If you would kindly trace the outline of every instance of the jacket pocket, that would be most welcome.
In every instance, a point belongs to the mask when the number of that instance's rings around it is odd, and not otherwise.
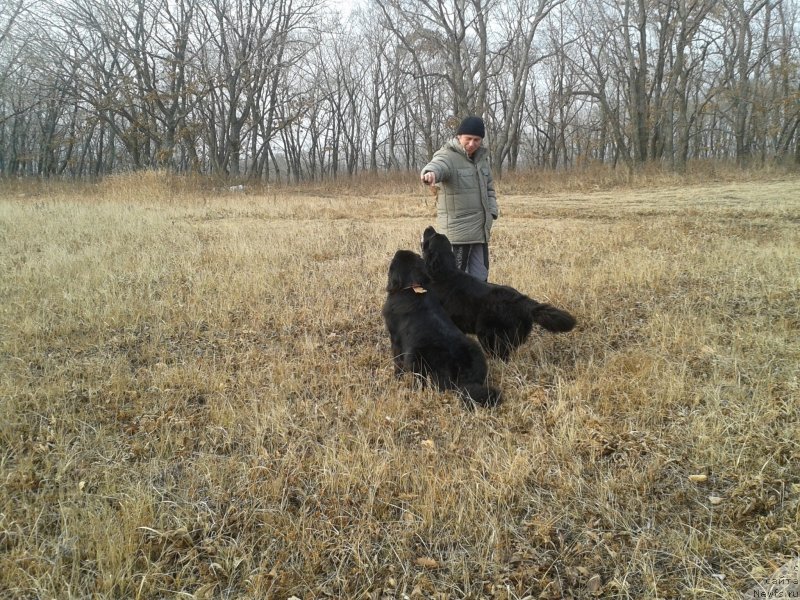
[[[463,189],[473,189],[478,187],[478,178],[476,169],[472,168],[460,168],[457,170],[458,174],[459,186]]]

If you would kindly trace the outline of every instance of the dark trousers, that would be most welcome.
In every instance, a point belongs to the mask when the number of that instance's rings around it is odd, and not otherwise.
[[[453,250],[458,268],[483,281],[488,281],[489,259],[489,255],[488,244],[478,243],[476,244],[453,244]]]

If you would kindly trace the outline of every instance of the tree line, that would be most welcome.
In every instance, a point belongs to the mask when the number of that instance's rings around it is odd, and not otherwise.
[[[496,173],[534,167],[560,169],[598,162],[632,170],[653,161],[681,173],[692,159],[731,160],[744,167],[772,162],[800,164],[800,29],[797,3],[789,0],[361,0],[350,15],[341,15],[329,0],[7,0],[0,16],[0,174],[7,176],[97,177],[125,170],[157,168],[241,180],[300,182],[373,172],[418,169],[447,138],[464,115],[479,114],[487,121],[487,144]]]

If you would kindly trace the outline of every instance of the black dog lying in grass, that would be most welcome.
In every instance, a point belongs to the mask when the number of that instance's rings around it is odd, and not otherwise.
[[[491,356],[507,360],[512,352],[528,338],[534,322],[550,332],[568,332],[576,325],[576,319],[566,311],[536,301],[509,286],[486,283],[458,269],[450,242],[444,234],[437,233],[433,227],[429,227],[424,231],[422,241],[423,257],[431,279],[430,286],[457,327],[463,332],[477,335],[483,349]]]
[[[500,402],[501,394],[497,389],[487,386],[487,362],[478,344],[469,338],[456,327],[434,295],[426,291],[429,280],[423,259],[417,254],[408,250],[398,250],[390,264],[388,275],[387,297],[381,312],[390,336],[395,368],[395,375],[399,377],[405,372],[411,372],[428,379],[440,390],[452,389],[458,392],[465,401],[472,401],[479,405],[492,406]]]

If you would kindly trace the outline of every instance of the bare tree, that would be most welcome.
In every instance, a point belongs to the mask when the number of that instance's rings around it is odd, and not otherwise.
[[[195,8],[194,0],[120,0],[99,5],[90,0],[72,0],[54,5],[54,36],[50,42],[48,51],[52,61],[68,64],[76,79],[75,92],[78,100],[93,108],[99,118],[103,119],[129,152],[134,167],[170,165],[186,117],[194,102],[186,75],[191,25]]]
[[[573,12],[574,21],[579,28],[577,39],[568,56],[571,66],[578,79],[576,86],[571,92],[572,94],[595,99],[600,109],[611,138],[613,149],[613,163],[622,160],[630,172],[634,169],[634,160],[629,149],[629,143],[626,134],[628,127],[625,116],[629,111],[621,99],[627,94],[629,80],[624,67],[627,54],[618,52],[618,31],[616,25],[617,21],[602,11],[602,7],[583,5]]]
[[[772,64],[769,81],[774,88],[770,105],[772,112],[772,129],[775,133],[774,145],[778,161],[784,161],[791,158],[800,165],[800,105],[798,101],[792,102],[791,98],[800,98],[800,77],[796,77],[800,49],[791,32],[798,30],[798,8],[796,4],[790,6],[784,2],[776,3],[777,19],[776,27],[779,32],[776,37],[776,59]],[[795,152],[792,158],[791,145],[793,138],[795,142]]]
[[[772,160],[800,161],[800,52],[797,5],[786,0],[427,0],[388,0],[365,3],[347,24],[325,6],[325,0],[8,0],[0,17],[0,172],[8,174],[96,176],[126,168],[164,168],[236,178],[317,179],[400,168],[416,170],[441,144],[465,114],[480,114],[487,120],[488,144],[496,174],[530,164],[562,169],[594,159],[633,169],[654,159],[682,172],[692,158],[733,159],[744,165]]]
[[[563,4],[565,0],[515,0],[497,5],[501,42],[490,58],[491,78],[497,97],[491,104],[492,136],[491,140],[493,168],[499,178],[506,160],[512,169],[516,168],[530,79],[537,63],[545,58],[545,54],[536,52],[534,40],[540,25],[553,10]]]
[[[388,127],[392,127],[392,123],[396,123],[396,118],[391,115],[392,107],[396,106],[401,86],[401,74],[396,64],[397,57],[391,36],[386,29],[370,28],[369,20],[374,13],[366,13],[359,14],[361,30],[350,37],[348,52],[368,79],[364,85],[369,142],[367,150],[369,171],[377,174],[379,167],[379,155],[381,144],[390,141],[396,134],[396,124],[388,137],[382,137]],[[386,166],[391,168],[393,160],[388,158]],[[366,48],[366,52],[360,51]]]
[[[203,11],[204,21],[203,36],[210,41],[200,58],[203,77],[208,86],[208,101],[199,106],[205,128],[204,137],[209,148],[211,171],[237,178],[244,172],[255,175],[255,165],[264,165],[265,161],[259,161],[260,149],[274,135],[273,120],[278,119],[277,106],[280,101],[278,90],[282,75],[311,45],[311,39],[303,39],[298,32],[310,26],[319,6],[319,0],[278,0],[268,3],[251,0],[208,0],[208,11]],[[243,161],[250,139],[250,152],[257,155]],[[251,166],[245,171],[247,161]]]
[[[36,22],[37,2],[27,3],[22,0],[10,0],[0,13],[0,173],[11,174],[33,174],[36,168],[34,157],[40,147],[39,138],[34,130],[36,110],[43,100],[37,72],[30,68],[36,57],[35,41],[38,36]]]
[[[736,142],[736,161],[741,166],[749,166],[751,155],[751,137],[749,131],[753,105],[753,85],[751,75],[755,65],[764,56],[753,57],[753,26],[755,17],[767,6],[768,0],[758,0],[749,6],[745,5],[745,0],[725,0],[724,5],[728,13],[725,28],[728,33],[732,60],[730,76],[732,110],[733,114],[733,131]]]
[[[384,18],[382,23],[400,42],[412,60],[418,100],[421,104],[417,119],[424,136],[427,155],[431,155],[441,142],[440,129],[446,118],[436,109],[441,92],[446,91],[450,106],[449,113],[452,121],[472,113],[482,115],[486,112],[488,81],[488,32],[487,28],[489,5],[485,0],[454,0],[433,2],[429,0],[388,0],[381,4]]]
[[[702,69],[711,43],[709,39],[696,39],[702,24],[715,4],[714,0],[674,0],[674,12],[670,11],[670,19],[664,26],[664,30],[671,32],[665,38],[671,49],[670,53],[672,58],[665,86],[665,97],[659,108],[660,133],[663,140],[665,156],[672,168],[680,172],[685,171],[689,153],[690,128],[697,113],[690,114],[690,84],[694,73]],[[666,56],[667,52],[662,50],[661,55]],[[654,150],[654,156],[658,155]]]
[[[4,9],[0,14],[0,93],[7,90],[8,81],[24,68],[25,61],[21,59],[29,49],[30,39],[25,30],[27,23],[21,24],[22,17],[29,15],[36,9],[36,2],[27,3],[22,0],[8,0]],[[0,124],[18,114],[25,111],[30,106],[22,106],[17,108],[16,112],[9,111],[9,107],[0,102]]]

